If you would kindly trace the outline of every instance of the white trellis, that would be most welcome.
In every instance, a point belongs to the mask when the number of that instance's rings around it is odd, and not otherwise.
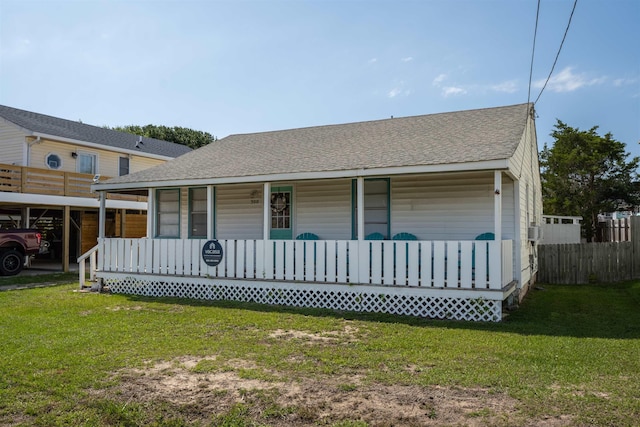
[[[208,300],[226,300],[285,306],[322,308],[363,312],[374,312],[444,319],[479,321],[500,321],[502,316],[502,301],[487,299],[480,295],[476,297],[463,296],[429,295],[428,290],[421,292],[407,292],[407,288],[388,287],[382,288],[369,286],[313,285],[301,286],[295,283],[267,282],[260,281],[246,282],[200,278],[201,279],[157,276],[138,277],[119,274],[105,278],[105,284],[110,286],[111,292],[154,297],[175,297]]]

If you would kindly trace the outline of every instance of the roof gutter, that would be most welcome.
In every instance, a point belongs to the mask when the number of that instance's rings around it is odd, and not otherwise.
[[[160,155],[138,151],[129,149],[114,147],[102,144],[93,143],[79,140],[52,135],[36,132],[32,132],[32,135],[37,137],[38,141],[41,138],[47,139],[55,141],[65,142],[92,148],[116,152],[129,154],[166,161],[175,158],[168,156]]]

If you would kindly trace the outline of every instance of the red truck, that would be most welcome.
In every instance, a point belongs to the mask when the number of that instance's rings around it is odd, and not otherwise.
[[[39,231],[32,229],[10,229],[8,230],[0,230],[0,275],[4,275],[8,276],[18,274],[22,269],[28,257],[38,254],[44,246],[44,242],[42,239],[42,235]]]

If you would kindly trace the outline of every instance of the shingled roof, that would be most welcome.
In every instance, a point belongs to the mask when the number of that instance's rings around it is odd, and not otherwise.
[[[139,136],[131,134],[46,115],[6,106],[0,105],[0,117],[32,133],[103,145],[117,149],[136,151],[142,154],[149,154],[174,158],[193,150],[187,146],[157,139],[144,137],[143,142],[136,147]]]
[[[330,172],[381,168],[454,164],[509,159],[521,141],[528,118],[528,104],[510,106],[343,124],[258,133],[231,135],[164,164],[136,173],[112,179],[96,187],[124,188],[123,184],[132,183],[130,189],[146,182],[174,184],[184,180],[195,181],[222,178],[234,178],[310,172]]]

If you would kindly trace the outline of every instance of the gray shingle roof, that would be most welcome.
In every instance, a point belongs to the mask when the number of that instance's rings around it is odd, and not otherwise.
[[[323,172],[390,167],[440,165],[506,159],[511,157],[521,140],[527,121],[527,104],[520,105],[343,124],[258,133],[231,135],[164,164],[139,172],[109,180],[105,184],[159,182],[215,178],[228,178],[302,172]]]
[[[186,146],[166,141],[144,137],[143,142],[136,148],[138,136],[124,132],[117,131],[73,121],[0,105],[0,117],[28,131],[38,133],[108,146],[113,148],[137,151],[141,153],[172,157],[177,157],[193,150]]]

